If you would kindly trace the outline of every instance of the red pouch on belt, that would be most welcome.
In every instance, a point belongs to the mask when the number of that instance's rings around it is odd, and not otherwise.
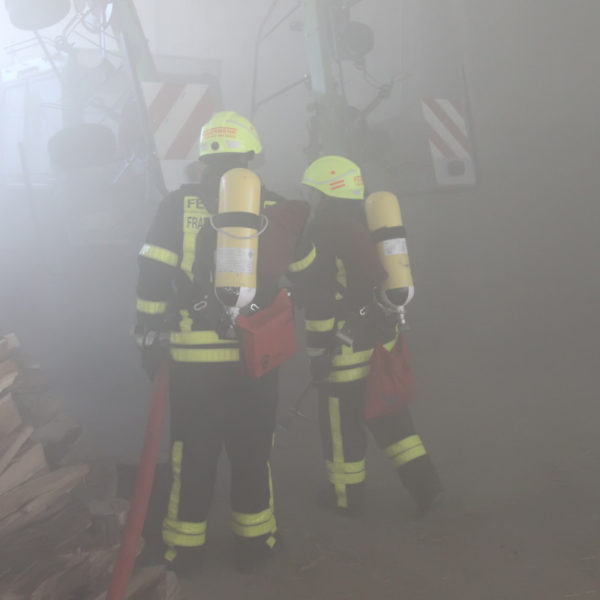
[[[281,290],[271,305],[250,316],[240,315],[236,322],[245,371],[249,375],[254,378],[258,378],[281,364],[295,354],[296,348],[294,317],[291,300],[286,290]]]
[[[392,351],[387,350],[380,344],[376,344],[370,363],[371,368],[367,383],[367,388],[365,402],[365,419],[371,419],[399,411],[411,401],[414,395],[414,382],[406,347],[401,336]]]

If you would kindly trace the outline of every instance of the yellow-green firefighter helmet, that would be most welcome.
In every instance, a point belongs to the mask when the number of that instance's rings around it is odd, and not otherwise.
[[[364,186],[360,169],[354,162],[344,157],[331,155],[318,158],[305,170],[302,183],[318,190],[331,197],[353,199],[364,199]]]
[[[207,155],[229,153],[247,153],[251,151],[258,155],[262,150],[262,146],[256,130],[250,121],[235,111],[222,111],[217,113],[202,127],[199,145],[199,156],[203,157]]]

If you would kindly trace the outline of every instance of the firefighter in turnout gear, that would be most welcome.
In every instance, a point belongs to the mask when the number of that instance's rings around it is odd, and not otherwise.
[[[416,433],[407,407],[392,413],[365,420],[365,397],[371,357],[378,342],[388,351],[396,346],[399,334],[397,319],[389,318],[375,299],[377,287],[385,281],[387,276],[367,227],[364,203],[364,187],[359,167],[349,159],[339,156],[325,156],[314,161],[305,171],[302,183],[309,187],[315,203],[314,216],[307,228],[308,249],[290,266],[289,275],[294,285],[294,293],[305,308],[307,348],[313,380],[318,384],[320,433],[330,486],[318,495],[317,502],[322,506],[350,516],[363,516],[365,509],[365,480],[366,428],[370,430],[377,443],[396,468],[399,476],[422,513],[429,508],[441,492],[440,480],[421,439]]]
[[[200,141],[200,159],[205,165],[199,183],[185,185],[168,195],[160,204],[139,256],[136,339],[141,350],[143,366],[151,377],[166,352],[171,363],[170,392],[172,486],[162,533],[166,550],[165,559],[175,570],[182,572],[198,570],[207,533],[207,518],[216,477],[218,456],[224,446],[231,465],[231,502],[235,560],[240,569],[251,568],[269,556],[277,542],[271,475],[269,460],[275,425],[278,379],[276,368],[257,379],[242,374],[240,346],[221,302],[215,292],[215,258],[218,225],[212,221],[218,210],[219,195],[224,196],[232,186],[251,186],[241,194],[259,196],[260,214],[268,217],[269,226],[259,240],[256,293],[252,299],[252,310],[256,311],[269,306],[279,291],[276,283],[294,257],[293,241],[299,239],[308,211],[307,203],[286,201],[262,188],[256,175],[246,169],[251,158],[263,150],[257,132],[249,121],[234,111],[217,112],[202,129]],[[238,252],[228,255],[232,260],[242,255]],[[243,249],[249,257],[255,251]]]

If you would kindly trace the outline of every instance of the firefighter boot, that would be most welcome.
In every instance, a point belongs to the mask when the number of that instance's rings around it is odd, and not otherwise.
[[[257,538],[245,538],[236,536],[234,546],[234,563],[238,571],[245,573],[251,572],[261,567],[273,557],[275,550],[281,547],[281,536],[277,533]]]
[[[332,486],[323,489],[318,492],[315,500],[317,505],[321,508],[349,518],[365,518],[366,514],[366,506],[364,490],[364,485],[358,485],[346,486],[344,497],[346,506],[341,506],[339,496]]]
[[[429,456],[424,455],[398,468],[398,473],[401,480],[417,505],[417,516],[423,516],[440,500],[443,489],[441,481],[437,472]]]
[[[166,568],[175,572],[178,576],[187,577],[191,577],[197,573],[201,572],[203,563],[204,547],[193,547],[189,548],[183,547],[179,547],[176,552],[175,556],[171,559],[171,551],[168,551],[164,561]]]

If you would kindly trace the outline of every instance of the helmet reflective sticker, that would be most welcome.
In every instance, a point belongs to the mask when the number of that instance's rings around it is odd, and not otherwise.
[[[222,153],[242,153],[253,152],[258,155],[262,150],[262,146],[256,130],[250,121],[241,115],[233,111],[223,111],[214,114],[212,118],[202,127],[199,146],[199,156]]]

